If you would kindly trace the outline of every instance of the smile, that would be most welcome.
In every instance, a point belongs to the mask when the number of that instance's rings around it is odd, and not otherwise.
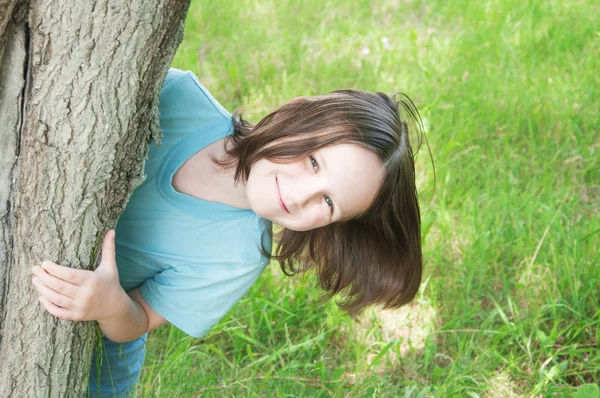
[[[279,201],[282,208],[284,210],[289,214],[291,214],[285,205],[281,197],[281,194],[279,188],[277,177],[276,178],[276,183],[278,194]]]

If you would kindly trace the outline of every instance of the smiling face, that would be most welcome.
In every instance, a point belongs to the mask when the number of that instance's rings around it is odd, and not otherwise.
[[[321,227],[336,221],[349,219],[362,213],[370,206],[383,179],[384,171],[381,162],[375,154],[364,148],[351,144],[337,144],[322,148],[290,163],[275,163],[265,159],[260,159],[252,165],[246,185],[246,194],[252,210],[259,215],[291,230],[304,231]]]

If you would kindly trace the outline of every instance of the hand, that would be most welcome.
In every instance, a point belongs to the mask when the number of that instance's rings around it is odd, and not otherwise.
[[[42,262],[41,266],[34,266],[32,270],[32,282],[40,295],[39,300],[47,312],[58,318],[77,321],[94,320],[108,320],[118,315],[124,308],[128,296],[119,284],[118,273],[115,257],[114,230],[110,229],[105,235],[100,263],[95,271],[76,269],[59,265],[49,261]]]

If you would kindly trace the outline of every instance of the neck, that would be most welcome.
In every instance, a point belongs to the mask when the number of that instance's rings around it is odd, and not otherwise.
[[[236,208],[245,209],[251,209],[246,194],[246,183],[240,182],[236,185],[234,181],[235,167],[226,169],[212,161],[212,158],[221,159],[225,154],[222,139],[208,146],[191,157],[177,173],[176,176],[179,186],[173,184],[176,190],[199,198],[228,205]]]
[[[235,185],[234,176],[236,168],[234,167],[226,169],[215,163],[211,159],[213,175],[214,186],[216,193],[220,198],[219,202],[238,208],[245,209],[250,209],[249,201],[248,201],[246,193],[246,184],[243,182],[239,182]],[[222,159],[225,155],[223,140],[218,140],[214,148],[214,152],[209,154],[216,159]]]

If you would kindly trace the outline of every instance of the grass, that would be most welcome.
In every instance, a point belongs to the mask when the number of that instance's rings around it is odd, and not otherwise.
[[[199,341],[165,325],[151,333],[139,390],[140,396],[185,397],[200,396],[419,397],[600,396],[594,384],[600,380],[600,95],[600,2],[589,0],[392,1],[193,1],[186,23],[185,40],[179,49],[172,66],[192,70],[229,111],[245,105],[247,119],[255,121],[288,99],[345,88],[408,93],[424,115],[437,172],[437,189],[426,150],[421,150],[418,160],[423,225],[425,266],[424,283],[415,303],[402,312],[383,315],[370,311],[359,324],[343,315],[333,303],[314,305],[320,294],[312,275],[294,279],[285,278],[274,263],[212,333]]]

